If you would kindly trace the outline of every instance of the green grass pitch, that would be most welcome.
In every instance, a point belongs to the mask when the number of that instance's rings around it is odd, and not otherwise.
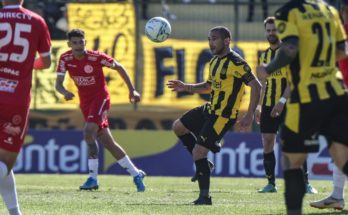
[[[16,174],[17,188],[21,209],[24,215],[94,215],[137,214],[141,215],[148,214],[176,214],[189,215],[193,214],[202,215],[225,215],[229,214],[252,215],[272,215],[285,214],[284,197],[283,198],[284,187],[282,179],[278,179],[278,193],[264,194],[257,193],[257,189],[265,185],[266,180],[258,178],[227,178],[211,177],[211,193],[213,200],[213,206],[193,206],[188,204],[198,197],[198,183],[192,183],[188,177],[156,177],[146,176],[145,181],[148,189],[143,193],[137,193],[130,176],[99,175],[100,187],[98,191],[79,191],[78,187],[85,181],[87,175],[62,175]],[[348,210],[338,213],[332,210],[320,210],[312,208],[308,205],[310,201],[318,200],[326,196],[331,192],[332,186],[331,181],[316,181],[310,183],[318,190],[319,194],[305,196],[303,208],[303,213],[314,215],[325,214],[348,214]],[[4,204],[0,201],[0,214],[8,214]]]

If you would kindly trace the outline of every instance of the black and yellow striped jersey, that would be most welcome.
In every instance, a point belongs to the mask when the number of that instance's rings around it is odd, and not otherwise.
[[[299,53],[290,65],[291,89],[290,103],[306,103],[330,98],[335,96],[344,94],[343,88],[336,78],[336,43],[345,41],[346,37],[345,32],[336,9],[322,2],[316,3],[306,0],[291,0],[275,12],[277,30],[279,38],[284,42],[290,38],[299,38]]]
[[[266,80],[266,85],[263,97],[263,105],[270,107],[275,105],[283,94],[284,90],[286,89],[287,83],[287,79],[289,67],[287,66],[286,66],[272,73]],[[278,50],[278,49],[272,50],[274,49],[269,48],[260,54],[259,63],[263,63],[268,64],[275,56]]]
[[[250,67],[238,54],[231,50],[231,52],[222,58],[218,58],[217,56],[213,57],[210,63],[209,72],[209,76],[207,81],[211,86],[211,104],[208,110],[210,114],[211,113],[227,118],[235,119],[237,116],[244,90],[245,85],[255,78],[251,71]]]

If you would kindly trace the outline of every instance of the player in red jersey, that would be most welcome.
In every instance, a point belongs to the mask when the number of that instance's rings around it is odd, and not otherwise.
[[[16,215],[21,214],[19,207],[16,190],[14,175],[12,170],[24,140],[27,129],[28,116],[30,103],[30,93],[33,69],[42,69],[47,68],[51,65],[50,50],[50,35],[46,24],[42,17],[22,7],[23,1],[17,0],[2,0],[3,7],[0,11],[0,110],[0,192],[5,203],[11,215]],[[35,60],[35,56],[38,51],[39,57]]]
[[[131,102],[140,102],[140,94],[135,90],[125,69],[122,65],[111,57],[103,53],[96,51],[86,50],[86,42],[83,31],[79,29],[74,29],[67,33],[68,39],[68,44],[71,50],[64,53],[60,56],[59,64],[57,70],[56,88],[64,97],[67,101],[73,99],[74,94],[66,90],[63,85],[64,78],[67,70],[77,87],[80,100],[80,107],[85,119],[84,138],[88,146],[89,160],[88,159],[89,177],[85,183],[79,189],[86,190],[98,189],[99,186],[97,178],[98,168],[98,154],[99,150],[96,140],[100,143],[117,159],[119,164],[129,172],[133,176],[133,180],[136,185],[138,193],[146,190],[143,181],[145,174],[143,171],[136,168],[123,149],[113,138],[109,129],[107,115],[110,105],[110,97],[107,88],[103,71],[103,67],[107,67],[117,71],[121,76],[125,82],[129,90],[129,98]]]

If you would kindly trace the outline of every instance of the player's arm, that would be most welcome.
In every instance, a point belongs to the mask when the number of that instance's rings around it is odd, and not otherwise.
[[[274,58],[265,68],[265,69],[268,74],[272,74],[275,71],[289,64],[294,60],[298,53],[299,47],[299,39],[296,37],[289,37],[284,40],[281,44],[279,50],[277,54]]]
[[[288,81],[285,89],[282,96],[281,97],[273,108],[270,114],[272,118],[273,117],[277,117],[281,114],[283,110],[287,100],[290,96],[291,89],[290,86],[290,82]]]
[[[206,94],[211,92],[211,86],[210,82],[203,82],[192,84],[185,83],[179,80],[169,80],[167,83],[168,88],[172,89],[172,91],[180,92],[197,93],[202,94]]]
[[[251,71],[243,75],[243,77],[244,83],[248,83],[246,84],[251,87],[250,100],[247,113],[246,114],[239,122],[241,132],[242,131],[246,131],[250,126],[253,120],[253,116],[260,99],[261,89],[262,87],[259,81],[254,75]]]
[[[72,100],[74,98],[74,94],[67,90],[65,88],[63,84],[65,77],[64,75],[58,74],[56,80],[55,87],[58,92],[64,96],[65,100]]]
[[[261,89],[260,96],[258,104],[256,108],[255,117],[256,123],[258,123],[259,125],[260,121],[261,113],[262,109],[262,105],[265,93],[266,87],[266,80],[262,80],[261,82],[260,80],[261,85]]]
[[[119,74],[126,84],[128,88],[129,92],[129,98],[131,102],[139,102],[140,100],[140,94],[136,91],[134,86],[131,81],[129,76],[124,66],[115,60],[114,60],[111,67],[110,68],[114,70],[118,71]]]
[[[33,68],[39,70],[46,69],[50,67],[51,63],[51,55],[50,53],[46,53],[44,54],[40,54],[38,58],[35,59]]]

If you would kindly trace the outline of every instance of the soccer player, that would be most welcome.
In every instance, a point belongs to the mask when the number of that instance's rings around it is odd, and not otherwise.
[[[333,208],[339,210],[343,210],[344,206],[345,206],[344,195],[344,191],[346,180],[346,176],[338,169],[336,165],[334,165],[333,170],[333,190],[331,194],[327,197],[321,200],[313,202],[310,203],[310,206],[321,209],[326,208]],[[341,0],[341,8],[340,13],[344,23],[344,28],[346,33],[348,33],[348,0]],[[348,83],[348,59],[343,59],[339,61],[339,68],[342,73],[343,79],[343,81],[347,89]]]
[[[208,151],[215,153],[219,152],[221,148],[220,141],[226,132],[235,124],[244,90],[245,85],[251,86],[251,93],[250,102],[247,113],[239,122],[240,130],[246,130],[252,123],[254,113],[260,97],[260,92],[261,86],[259,82],[253,74],[250,67],[240,56],[230,49],[231,35],[230,30],[222,26],[218,26],[213,28],[209,31],[208,38],[210,48],[214,56],[211,60],[209,66],[209,72],[208,81],[194,84],[183,83],[181,80],[170,80],[167,84],[168,87],[177,92],[202,93],[210,93],[211,97],[210,102],[187,112],[179,119],[174,122],[173,127],[174,132],[182,141],[185,146],[191,151],[196,168],[196,173],[200,191],[198,199],[193,202],[194,205],[212,205],[212,200],[209,192],[210,184],[210,167],[207,158]]]
[[[292,215],[302,214],[302,206],[305,189],[303,174],[301,167],[306,159],[307,153],[317,152],[319,147],[318,134],[325,136],[329,144],[329,151],[335,163],[343,173],[348,174],[348,137],[347,133],[348,127],[348,96],[343,87],[336,78],[336,61],[348,56],[346,49],[346,36],[337,10],[322,1],[292,0],[286,3],[275,13],[278,35],[282,43],[275,58],[267,65],[262,65],[257,67],[258,78],[263,79],[285,66],[290,65],[290,73],[291,91],[287,107],[284,124],[281,129],[283,167],[285,183],[285,199],[287,214]]]
[[[290,85],[287,79],[289,71],[289,67],[282,67],[262,82],[262,86],[261,97],[255,113],[256,121],[260,126],[261,133],[264,152],[263,157],[263,163],[268,181],[267,185],[257,192],[262,193],[277,192],[277,187],[275,181],[275,170],[276,162],[275,155],[273,150],[279,126],[283,120],[285,112],[284,109],[285,104],[290,94]],[[264,21],[265,34],[270,46],[270,47],[261,54],[259,61],[261,63],[269,63],[274,58],[281,43],[280,39],[278,37],[275,25],[275,17],[267,17]],[[305,185],[306,183],[306,193],[313,194],[317,193],[317,190],[310,185],[308,180],[307,163],[306,160],[303,166]]]
[[[77,29],[73,29],[67,33],[68,39],[68,45],[71,50],[61,54],[57,70],[56,90],[64,96],[65,100],[72,100],[75,95],[64,88],[63,84],[66,72],[67,71],[77,87],[80,101],[80,108],[83,114],[85,120],[84,135],[84,139],[88,147],[88,160],[89,176],[86,182],[79,188],[82,190],[89,190],[98,189],[99,185],[97,177],[98,169],[98,158],[99,148],[96,140],[100,143],[117,159],[120,166],[126,169],[132,177],[139,193],[145,191],[145,187],[143,180],[145,173],[141,170],[137,169],[129,158],[124,150],[113,138],[109,128],[107,114],[110,107],[110,98],[103,72],[103,67],[107,67],[117,71],[125,82],[129,90],[129,98],[131,102],[140,102],[140,94],[135,90],[125,69],[122,65],[111,57],[98,51],[86,50],[86,43],[84,31]]]
[[[42,17],[22,7],[23,1],[17,0],[2,0],[3,7],[0,11],[0,110],[0,178],[0,193],[7,208],[10,215],[20,215],[21,213],[18,202],[16,190],[15,178],[12,169],[22,146],[27,129],[30,100],[30,93],[33,69],[44,69],[49,67],[51,63],[50,50],[51,45],[49,32],[46,24]],[[35,59],[35,56],[38,51],[39,57]]]

